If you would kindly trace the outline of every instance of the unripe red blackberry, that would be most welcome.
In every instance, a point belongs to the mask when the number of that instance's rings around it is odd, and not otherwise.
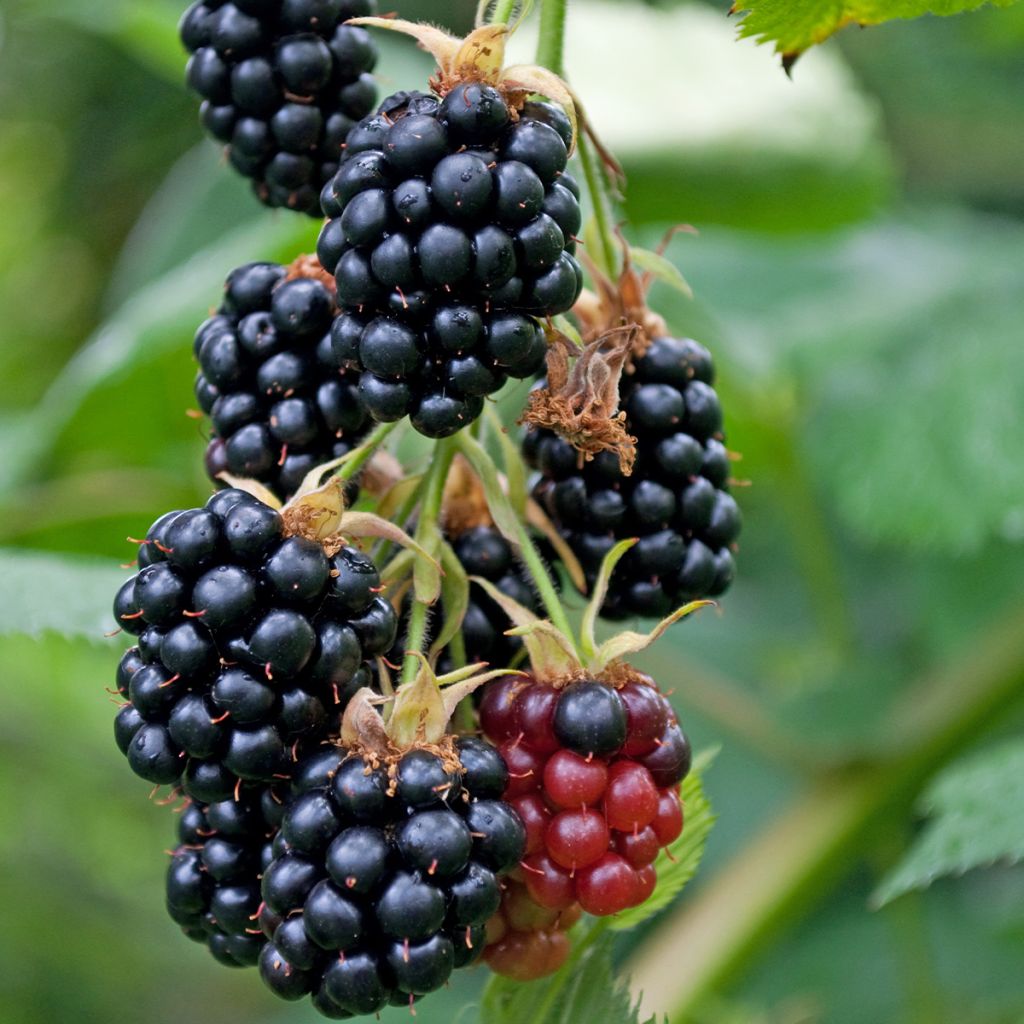
[[[615,913],[645,901],[654,887],[653,862],[660,848],[672,842],[682,830],[682,812],[678,789],[690,766],[690,748],[670,704],[645,677],[634,674],[616,684],[584,677],[557,688],[530,677],[507,677],[487,685],[480,708],[481,727],[506,761],[510,775],[505,797],[525,821],[528,848],[520,876],[532,902],[555,913],[578,904],[587,912],[600,916]]]
[[[578,921],[581,914],[580,907],[570,898],[564,909],[552,909],[551,899],[544,907],[537,903],[522,881],[509,878],[504,880],[501,907],[487,923],[487,944],[484,954],[485,961],[494,972],[519,981],[532,981],[558,971],[569,957],[570,945],[566,932]]]
[[[365,29],[344,24],[347,19],[373,13],[374,0],[287,0],[263,3],[250,0],[198,0],[185,12],[179,27],[182,42],[191,54],[186,75],[188,86],[202,98],[201,121],[208,134],[226,146],[229,162],[252,182],[257,197],[268,206],[289,208],[315,216],[320,214],[318,196],[321,187],[336,171],[346,139],[354,124],[372,110],[377,91],[371,73],[377,61],[377,48]]]
[[[330,331],[337,312],[332,282],[315,261],[302,257],[289,268],[271,263],[252,263],[233,270],[225,283],[223,301],[217,313],[198,328],[193,349],[200,366],[194,391],[202,410],[209,415],[213,431],[205,459],[211,480],[226,471],[237,477],[259,480],[282,500],[288,500],[311,469],[348,452],[366,431],[370,420],[358,396],[358,373],[337,368],[331,350]]]
[[[564,170],[573,131],[566,116],[548,104],[528,104],[515,116],[498,90],[481,82],[455,86],[443,99],[412,93],[395,94],[352,132],[337,176],[323,189],[322,204],[328,220],[317,243],[320,260],[338,279],[338,298],[346,314],[335,327],[335,353],[341,365],[361,368],[360,390],[369,412],[376,420],[389,421],[409,415],[418,431],[434,438],[452,434],[478,417],[485,396],[499,389],[508,377],[529,378],[541,370],[547,345],[538,319],[570,309],[579,293],[583,277],[573,255],[580,222],[577,187]]]
[[[519,862],[524,850],[523,827],[517,816],[495,797],[506,781],[498,753],[484,741],[467,739],[439,748],[413,748],[393,757],[389,766],[341,748],[321,751],[296,769],[297,787],[281,825],[282,842],[263,877],[262,895],[268,911],[281,921],[259,960],[262,977],[274,993],[290,999],[312,994],[314,1007],[329,1017],[375,1013],[390,1004],[407,1003],[443,985],[453,970],[479,959],[486,943],[485,924],[497,910],[502,896],[498,878]]]
[[[139,548],[139,572],[119,593],[114,609],[120,626],[140,639],[123,657],[116,681],[132,710],[119,712],[115,735],[133,770],[151,783],[176,784],[196,800],[211,802],[229,797],[240,780],[269,781],[289,775],[296,744],[325,737],[352,693],[371,680],[365,661],[391,647],[397,624],[391,606],[379,594],[380,578],[372,562],[354,548],[332,544],[330,549],[293,531],[288,511],[283,514],[244,492],[232,489],[215,494],[204,508],[173,513],[158,519]]]
[[[269,787],[245,784],[236,796],[209,804],[188,802],[178,821],[178,847],[172,851],[166,882],[167,911],[189,939],[206,944],[214,958],[229,967],[256,966],[266,939],[260,920],[261,903],[260,877],[272,858],[272,843],[278,827],[267,819],[263,805],[267,796],[272,802],[283,798]]]
[[[534,493],[578,558],[592,586],[604,556],[621,538],[640,537],[639,543],[617,565],[601,612],[608,619],[633,615],[660,617],[686,601],[723,594],[735,575],[732,548],[740,532],[741,515],[730,490],[730,460],[724,445],[721,410],[713,386],[713,364],[707,349],[690,339],[656,337],[620,384],[620,407],[626,413],[625,431],[636,438],[636,461],[630,476],[623,475],[616,455],[605,451],[580,467],[577,453],[569,443],[546,429],[528,432],[522,451],[529,464],[541,474]]]

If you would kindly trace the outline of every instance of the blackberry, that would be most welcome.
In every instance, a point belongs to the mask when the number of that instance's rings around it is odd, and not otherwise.
[[[271,787],[247,785],[241,788],[238,796],[207,804],[189,801],[178,820],[178,847],[172,852],[166,880],[166,904],[169,915],[190,939],[205,944],[220,963],[235,967],[256,966],[267,939],[260,924],[260,877],[272,858],[272,842],[278,828],[264,816],[263,802],[283,800]]]
[[[526,832],[526,856],[521,877],[530,901],[555,916],[578,905],[586,912],[603,917],[646,901],[657,882],[653,863],[660,849],[675,840],[682,831],[683,820],[678,788],[691,766],[690,746],[669,703],[646,677],[635,675],[616,686],[584,677],[559,689],[529,677],[506,677],[488,684],[480,709],[480,722],[486,736],[496,744],[510,771],[504,799],[523,821]],[[494,954],[504,973],[532,970],[522,939],[516,939],[510,952]],[[537,928],[548,927],[540,911]]]
[[[640,537],[639,543],[619,562],[601,613],[610,619],[634,615],[659,617],[688,600],[719,595],[729,587],[734,575],[732,548],[742,526],[739,508],[729,489],[729,457],[724,445],[721,409],[713,386],[713,363],[707,349],[692,340],[658,336],[635,362],[633,374],[623,376],[620,391],[626,431],[637,438],[635,465],[631,476],[623,476],[616,455],[605,451],[579,468],[577,453],[569,443],[548,430],[529,431],[522,446],[526,461],[541,474],[533,492],[579,559],[592,586],[604,556],[618,539]]]
[[[119,593],[114,609],[120,625],[140,641],[123,655],[117,675],[118,690],[131,702],[116,718],[115,736],[135,773],[156,784],[178,784],[194,799],[210,803],[230,796],[239,780],[269,781],[288,773],[292,760],[288,748],[323,738],[353,692],[371,682],[367,659],[390,648],[397,626],[391,607],[379,594],[379,577],[370,560],[351,547],[326,550],[319,543],[290,532],[291,519],[242,491],[231,489],[214,494],[206,508],[177,512],[157,520],[140,547],[138,574]]]
[[[301,789],[292,799],[281,826],[282,845],[263,876],[262,895],[267,911],[280,920],[260,959],[261,974],[270,989],[287,1000],[311,994],[314,1007],[328,1017],[376,1013],[391,1004],[407,1003],[444,985],[453,970],[479,959],[486,941],[484,925],[497,910],[502,896],[498,877],[518,864],[524,849],[523,825],[495,796],[503,783],[501,761],[494,749],[479,739],[449,743],[443,755],[438,748],[408,750],[387,766],[340,748],[321,751],[295,770]]]
[[[360,392],[373,418],[387,422],[409,414],[416,429],[432,438],[450,435],[479,416],[483,398],[499,389],[508,377],[529,378],[541,369],[547,345],[538,318],[569,310],[578,296],[583,278],[573,254],[580,225],[578,189],[565,170],[572,130],[564,113],[545,103],[526,104],[516,119],[498,90],[483,83],[461,83],[440,99],[416,93],[396,93],[351,133],[339,171],[323,190],[322,203],[327,219],[316,250],[323,265],[337,276],[339,301],[345,313],[335,326],[335,353],[341,365],[361,368]]]
[[[319,190],[336,172],[345,141],[354,124],[371,111],[377,95],[371,72],[377,61],[376,46],[365,29],[343,24],[347,19],[373,13],[374,0],[275,0],[265,3],[248,0],[199,0],[186,10],[179,27],[182,42],[191,55],[186,72],[187,83],[202,99],[199,118],[208,134],[226,146],[229,162],[252,182],[256,196],[267,206],[288,208],[319,217]]]
[[[221,309],[198,328],[193,349],[201,367],[194,386],[201,409],[210,416],[213,432],[206,454],[207,471],[214,482],[222,471],[262,482],[283,501],[293,495],[310,469],[349,452],[368,427],[369,418],[358,396],[358,373],[337,368],[331,351],[330,330],[336,311],[332,282],[312,259],[300,258],[290,268],[271,263],[254,263],[237,268],[227,277]]]

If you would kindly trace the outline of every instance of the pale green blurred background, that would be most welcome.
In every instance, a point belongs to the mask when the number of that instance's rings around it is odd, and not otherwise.
[[[685,917],[736,857],[781,829],[790,842],[731,892],[733,915],[777,889],[778,906],[748,922],[745,939],[715,970],[710,998],[685,1019],[704,1024],[1009,1024],[1024,1020],[1024,870],[997,865],[872,911],[867,898],[914,834],[918,786],[949,759],[1021,729],[1024,662],[1024,179],[1024,8],[853,31],[799,61],[789,81],[768,49],[737,43],[723,4],[572,3],[568,69],[599,130],[622,159],[631,183],[625,210],[635,239],[653,242],[674,222],[698,226],[670,248],[697,297],[657,294],[672,325],[707,342],[716,354],[731,447],[744,454],[739,578],[721,608],[677,628],[643,663],[673,695],[696,747],[723,746],[706,783],[720,816],[701,875],[652,941],[685,965],[700,945]],[[234,264],[310,250],[317,227],[289,214],[264,212],[199,131],[175,36],[175,2],[4,0],[0,15],[0,545],[101,558],[114,575],[134,536],[162,511],[203,500],[201,427],[184,413],[191,404],[191,336]],[[95,641],[1,637],[0,765],[6,818],[1,840],[0,1019],[16,1024],[266,1024],[318,1019],[308,1004],[282,1005],[265,992],[253,972],[229,972],[180,935],[162,910],[162,872],[174,825],[113,746],[108,686],[121,644],[101,637],[109,612],[97,599]],[[468,972],[417,1010],[421,1024],[471,1020],[483,972]],[[384,91],[421,81],[428,64],[402,41],[385,40],[380,70]],[[444,19],[465,28],[472,4],[444,4]],[[407,2],[401,14],[439,16],[440,4]],[[815,827],[833,809],[840,824]]]

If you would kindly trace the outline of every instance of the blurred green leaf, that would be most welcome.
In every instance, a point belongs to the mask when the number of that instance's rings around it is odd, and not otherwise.
[[[69,637],[80,637],[99,642],[114,623],[110,608],[114,596],[128,573],[101,560],[0,548],[0,606],[5,610],[0,620],[0,635],[21,633],[38,638],[48,632],[56,632]]]
[[[153,282],[121,307],[92,337],[65,367],[33,411],[3,425],[0,441],[8,455],[0,468],[0,494],[10,490],[39,470],[39,462],[47,457],[89,395],[102,385],[126,376],[129,372],[168,351],[186,355],[195,330],[217,300],[224,277],[236,264],[261,257],[289,258],[298,255],[298,246],[309,237],[310,226],[304,218],[275,219],[269,215],[224,237],[219,244],[204,251]]]
[[[1017,739],[956,762],[942,771],[927,789],[921,802],[921,808],[931,819],[904,858],[884,879],[871,898],[875,906],[883,906],[909,890],[926,888],[941,876],[962,874],[970,869],[993,864],[998,861],[1016,862],[1024,857],[1024,740]]]
[[[106,0],[101,4],[84,4],[76,0],[45,0],[33,9],[33,14],[59,19],[86,31],[107,37],[143,62],[153,71],[174,82],[182,82],[187,56],[177,34],[177,23],[184,7],[169,0],[151,0],[145,4],[134,3],[129,0]]]
[[[753,37],[760,43],[774,42],[776,51],[787,57],[795,57],[813,45],[824,41],[841,28],[851,24],[866,26],[880,24],[890,20],[916,18],[928,14],[951,15],[977,9],[989,3],[1004,7],[1012,5],[1017,0],[840,0],[786,0],[738,0],[732,9],[745,12],[739,28],[741,37]]]
[[[601,924],[595,924],[587,931],[579,927],[571,934],[578,947],[560,970],[546,978],[527,984],[495,974],[486,987],[480,1013],[480,1024],[576,1024],[600,1020],[601,1024],[638,1024],[637,1008],[627,986],[615,970],[612,957],[614,938]]]
[[[651,897],[642,905],[625,911],[611,919],[610,926],[613,930],[628,930],[636,927],[672,903],[696,872],[702,859],[706,843],[716,818],[704,793],[702,782],[703,775],[715,757],[717,750],[702,753],[696,760],[693,768],[682,784],[681,791],[685,823],[682,833],[669,847],[661,850],[655,863],[657,874],[657,886]]]
[[[669,286],[689,298],[693,297],[692,289],[676,265],[658,253],[654,251],[635,246],[631,246],[629,250],[630,259],[639,269],[648,273],[655,279]]]

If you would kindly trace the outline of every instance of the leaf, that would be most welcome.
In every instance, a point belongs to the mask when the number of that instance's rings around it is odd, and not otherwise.
[[[718,348],[727,417],[744,417],[746,458],[739,468],[756,479],[791,472],[771,438],[789,418],[801,448],[810,454],[808,481],[859,539],[919,551],[927,549],[947,558],[978,550],[995,537],[1016,542],[1024,533],[1024,461],[1020,457],[1020,411],[1024,397],[1024,347],[1020,343],[1019,296],[1024,288],[1024,265],[1016,257],[1024,246],[1024,229],[1015,221],[940,208],[909,214],[838,233],[785,240],[727,233],[702,236],[700,264],[693,267],[693,286],[723,322]],[[693,304],[669,294],[659,311],[674,324],[686,321]],[[957,492],[971,500],[951,500],[952,481]]]
[[[444,574],[441,580],[441,600],[444,610],[443,623],[429,650],[429,656],[432,660],[449,644],[456,634],[460,632],[469,602],[469,584],[465,569],[448,542],[442,542],[440,548],[441,567]]]
[[[1024,739],[1015,739],[960,760],[945,768],[927,788],[921,801],[921,809],[931,818],[900,863],[885,877],[873,895],[872,904],[878,908],[911,890],[927,888],[940,877],[962,874],[968,870],[1002,861],[1014,863],[1024,858]]]
[[[693,293],[691,287],[677,267],[663,255],[647,249],[630,246],[629,251],[630,260],[633,264],[653,277],[689,298],[693,299]]]
[[[0,607],[4,608],[0,621],[0,634],[25,634],[38,638],[49,632],[101,642],[105,634],[116,627],[111,608],[114,596],[127,577],[128,572],[102,560],[0,548]]]
[[[592,1022],[603,1024],[638,1024],[638,1012],[626,982],[616,970],[613,959],[614,937],[601,922],[585,930],[580,926],[571,933],[578,949],[558,972],[536,982],[524,983],[494,974],[485,989],[480,1010],[480,1024],[582,1024]]]
[[[521,534],[518,518],[509,498],[505,493],[492,459],[478,442],[464,431],[456,436],[459,449],[469,462],[481,482],[490,512],[496,526],[502,534],[517,550],[520,546]]]
[[[740,37],[754,37],[758,43],[774,43],[775,51],[792,60],[813,45],[824,41],[846,25],[855,24],[863,26],[876,25],[895,19],[912,19],[928,14],[947,16],[981,8],[989,3],[999,7],[1009,7],[1017,0],[838,0],[738,0],[732,10],[745,12],[739,30]]]
[[[65,366],[33,410],[4,426],[2,442],[6,456],[0,466],[0,494],[8,491],[39,472],[39,465],[53,450],[87,398],[99,388],[170,351],[178,350],[187,359],[192,335],[221,292],[220,283],[232,267],[247,259],[285,257],[308,233],[308,226],[286,219],[262,218],[224,237],[218,245],[198,254],[139,292],[107,320]]]
[[[371,513],[361,512],[346,512],[343,517],[341,528],[343,535],[350,537],[376,537],[402,545],[414,554],[413,571],[417,581],[415,598],[425,604],[434,604],[441,592],[441,569],[434,557],[399,527]]]
[[[629,538],[619,542],[610,549],[603,559],[593,592],[587,603],[581,623],[581,642],[585,656],[591,659],[596,651],[595,627],[597,619],[604,602],[613,571],[625,554],[638,543],[638,538]]]
[[[509,437],[508,428],[503,425],[493,405],[487,405],[487,423],[501,450],[507,493],[514,512],[520,520],[525,520],[528,496],[525,465],[518,446]]]
[[[509,617],[516,626],[507,631],[505,635],[522,637],[529,656],[531,667],[542,679],[554,679],[579,670],[580,662],[571,640],[547,620],[542,620],[535,614],[498,589],[493,583],[481,577],[471,576],[471,581],[481,587]]]
[[[660,621],[650,632],[643,634],[633,631],[624,631],[606,640],[597,650],[592,662],[593,671],[599,671],[615,661],[641,652],[658,640],[670,626],[703,607],[716,605],[714,601],[706,600],[697,600],[680,607]]]
[[[671,904],[697,871],[703,855],[707,839],[716,819],[702,786],[703,776],[718,752],[717,748],[704,752],[696,758],[693,767],[681,786],[681,797],[684,809],[684,831],[667,849],[660,852],[656,861],[657,883],[654,893],[645,903],[615,916],[610,923],[612,930],[627,930],[637,926]]]

